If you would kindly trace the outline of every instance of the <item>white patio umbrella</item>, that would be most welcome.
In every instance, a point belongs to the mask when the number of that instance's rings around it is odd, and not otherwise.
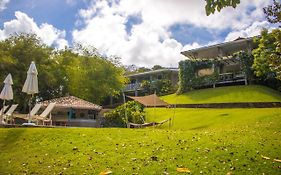
[[[34,94],[38,93],[38,81],[37,77],[38,73],[36,68],[35,63],[36,62],[32,61],[30,66],[27,72],[27,76],[26,80],[22,89],[22,92],[24,92],[32,96],[30,97],[29,102],[29,116],[28,123],[32,123],[30,122],[31,120],[30,112],[31,108],[31,101],[34,95]]]
[[[4,109],[6,99],[7,100],[12,100],[13,98],[13,92],[12,87],[13,83],[11,74],[8,74],[4,81],[4,86],[1,92],[0,97],[2,100],[3,98],[3,109]],[[1,110],[1,114],[0,123],[2,123],[2,118],[4,111],[4,110]]]

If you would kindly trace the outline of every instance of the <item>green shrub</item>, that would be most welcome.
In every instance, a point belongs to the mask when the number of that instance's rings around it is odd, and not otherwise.
[[[138,103],[134,101],[130,101],[120,106],[109,112],[105,113],[105,117],[104,126],[107,127],[126,127],[127,122],[138,123],[138,124],[143,123],[145,116],[144,107]]]

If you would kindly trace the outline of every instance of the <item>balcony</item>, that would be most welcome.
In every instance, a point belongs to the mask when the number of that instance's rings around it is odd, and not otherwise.
[[[143,89],[141,87],[141,83],[130,83],[132,84],[127,84],[125,88],[124,89],[125,92],[138,90]]]
[[[241,82],[245,81],[246,77],[244,73],[238,72],[240,73],[227,73],[219,74],[218,80],[217,80],[216,84],[225,84],[230,83]]]

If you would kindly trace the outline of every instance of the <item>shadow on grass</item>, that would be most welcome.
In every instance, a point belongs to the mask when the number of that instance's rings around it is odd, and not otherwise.
[[[1,148],[0,149],[7,149],[11,148],[11,145],[17,141],[25,131],[25,129],[8,129],[8,132],[6,132],[6,136],[2,138],[4,139],[0,140],[1,144]]]
[[[196,130],[208,128],[210,125],[201,125],[203,126],[193,127],[195,128],[190,128],[190,130]]]

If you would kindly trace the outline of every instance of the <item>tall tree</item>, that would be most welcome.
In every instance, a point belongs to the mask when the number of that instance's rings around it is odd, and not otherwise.
[[[70,95],[74,95],[84,99],[92,102],[99,103],[107,96],[116,96],[122,90],[127,79],[123,75],[125,70],[121,67],[115,66],[120,64],[115,58],[113,63],[108,59],[101,57],[97,55],[83,55],[83,50],[76,53],[70,50],[65,50],[58,53],[56,60],[60,63],[63,74],[61,78],[63,77],[62,84],[63,89],[69,93]]]
[[[26,78],[26,73],[31,61],[35,61],[39,73],[38,78],[40,82],[40,91],[38,95],[38,99],[43,99],[48,96],[52,96],[53,95],[50,89],[55,89],[56,85],[56,77],[53,73],[54,68],[52,68],[54,61],[51,57],[53,49],[43,44],[40,40],[36,35],[26,34],[18,34],[11,37],[5,40],[0,42],[0,57],[5,58],[5,60],[1,60],[1,64],[4,69],[0,69],[1,75],[5,75],[10,72],[13,75],[14,85],[13,87],[15,95],[15,102],[19,103],[23,110],[26,109],[27,100],[26,95],[21,92],[24,82]]]
[[[272,76],[279,80],[281,80],[281,30],[277,28],[277,29],[272,30],[272,32],[268,32],[268,30],[263,30],[261,33],[261,37],[256,39],[256,43],[259,44],[257,48],[253,50],[254,62],[253,67],[257,76],[267,78],[272,77]],[[273,5],[269,5],[269,6],[263,9],[267,19],[270,23],[275,23],[280,24],[281,20],[281,4],[274,0]]]
[[[74,50],[69,48],[59,51],[55,51],[54,48],[44,45],[36,35],[24,34],[21,34],[12,36],[4,41],[0,41],[0,77],[3,81],[5,75],[11,73],[13,77],[14,83],[13,87],[15,96],[14,102],[19,103],[23,112],[26,108],[27,100],[26,94],[21,92],[26,76],[27,70],[32,60],[35,61],[38,70],[39,92],[36,96],[36,100],[45,100],[66,95],[67,94],[74,95],[90,101],[98,103],[102,101],[104,97],[111,95],[113,96],[118,94],[124,86],[126,79],[123,75],[124,71],[117,59],[112,59],[110,60],[102,57],[93,50],[85,50],[85,48],[81,48]],[[91,47],[87,47],[87,49],[94,49]]]
[[[263,30],[261,33],[261,37],[256,39],[255,41],[258,45],[259,46],[255,49],[254,49],[252,53],[254,57],[254,62],[253,66],[255,73],[258,77],[262,77],[266,79],[271,78],[272,76],[276,78],[277,79],[281,80],[281,30],[279,29],[275,29],[270,34],[267,30]]]

